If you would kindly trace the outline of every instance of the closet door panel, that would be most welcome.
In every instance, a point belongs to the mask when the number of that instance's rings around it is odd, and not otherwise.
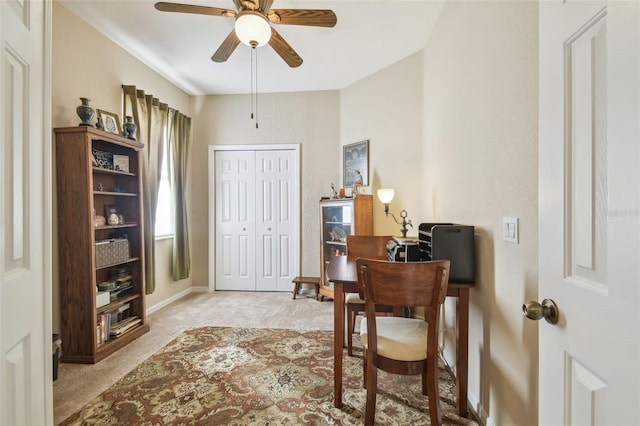
[[[257,268],[256,289],[260,291],[277,291],[277,242],[276,238],[278,203],[276,164],[277,158],[272,151],[256,151],[256,158],[257,171],[256,176],[256,185],[258,189],[256,207],[256,227],[257,239],[262,242],[257,247],[256,257]]]
[[[250,151],[218,151],[216,155],[216,169],[218,173],[216,181],[216,223],[217,227],[216,250],[216,290],[255,290],[255,249],[256,245],[255,228],[255,153]]]
[[[288,291],[291,287],[291,280],[299,273],[299,253],[300,249],[299,240],[300,231],[299,218],[300,214],[299,207],[300,203],[299,194],[299,165],[296,158],[297,152],[289,150],[289,151],[276,151],[276,163],[277,212],[276,217],[279,260],[277,270],[276,287],[278,291]]]

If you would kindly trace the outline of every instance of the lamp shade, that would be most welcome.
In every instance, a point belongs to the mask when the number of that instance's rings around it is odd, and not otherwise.
[[[269,42],[271,35],[271,26],[265,17],[260,13],[248,10],[246,10],[239,13],[236,18],[235,25],[235,31],[238,38],[242,43],[251,47],[257,47],[262,46]]]
[[[379,200],[384,204],[388,204],[393,200],[395,192],[394,189],[390,188],[386,188],[382,189],[378,189],[377,194]]]

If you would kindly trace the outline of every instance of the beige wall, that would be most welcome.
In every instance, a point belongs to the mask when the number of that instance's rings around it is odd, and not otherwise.
[[[207,146],[212,145],[249,144],[301,144],[301,273],[305,275],[319,275],[319,261],[318,202],[321,196],[329,195],[331,181],[338,186],[341,180],[340,146],[338,141],[339,116],[338,91],[314,92],[270,94],[259,94],[258,100],[259,114],[259,130],[250,118],[251,102],[249,95],[202,96],[196,99],[194,128],[190,161],[191,167],[190,184],[196,196],[188,201],[191,209],[190,224],[192,251],[193,281],[199,285],[206,285],[208,281],[208,245]]]
[[[400,235],[400,226],[395,223],[391,217],[385,217],[382,205],[377,198],[376,192],[380,187],[395,188],[395,196],[390,206],[390,211],[398,217],[402,209],[407,210],[409,219],[414,223],[414,228],[409,228],[407,236],[417,236],[421,215],[423,193],[422,188],[422,144],[423,136],[422,115],[423,55],[421,51],[340,91],[340,145],[345,145],[369,138],[370,185],[374,201],[374,232],[380,235],[387,234]]]
[[[537,144],[538,18],[536,2],[446,2],[424,52],[424,146],[422,166],[425,174],[422,185],[423,219],[430,221],[448,221],[475,225],[478,267],[477,286],[471,293],[469,386],[471,398],[481,405],[483,417],[488,416],[490,425],[537,425],[538,356],[537,324],[522,317],[521,308],[523,301],[537,299],[537,197]],[[516,245],[502,241],[502,220],[503,216],[514,216],[520,219],[520,243]],[[445,346],[448,358],[452,360],[455,340],[452,329],[447,329]],[[446,310],[449,318],[455,309],[450,301]]]
[[[80,104],[79,97],[86,97],[92,100],[91,106],[118,114],[122,122],[122,83],[135,85],[188,115],[192,115],[192,98],[71,13],[55,1],[53,7],[52,105],[52,127],[76,126],[80,121],[74,109]],[[177,283],[172,281],[170,270],[172,240],[164,240],[156,242],[157,267],[157,276],[156,292],[147,298],[147,307],[151,307],[168,299],[191,287],[191,278]],[[57,234],[54,225],[53,294],[53,331],[60,331],[59,295],[57,273]],[[54,224],[56,219],[54,203]]]

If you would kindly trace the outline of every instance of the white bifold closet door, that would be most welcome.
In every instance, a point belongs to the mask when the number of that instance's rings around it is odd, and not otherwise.
[[[214,150],[215,202],[215,290],[273,291],[291,291],[291,281],[299,272],[299,231],[300,227],[299,184],[299,151],[292,149],[270,149],[266,150]]]

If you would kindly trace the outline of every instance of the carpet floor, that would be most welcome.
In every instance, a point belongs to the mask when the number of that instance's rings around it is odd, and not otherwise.
[[[117,424],[156,425],[362,425],[366,393],[362,386],[362,358],[344,356],[343,409],[333,407],[333,332],[324,330],[307,331],[303,330],[207,326],[188,329],[140,364],[92,401],[63,421],[61,425],[113,425]],[[429,425],[427,398],[421,394],[420,376],[396,376],[379,371],[376,423],[382,425]],[[476,425],[473,421],[455,415],[455,384],[448,372],[440,368],[440,399],[445,424]]]

